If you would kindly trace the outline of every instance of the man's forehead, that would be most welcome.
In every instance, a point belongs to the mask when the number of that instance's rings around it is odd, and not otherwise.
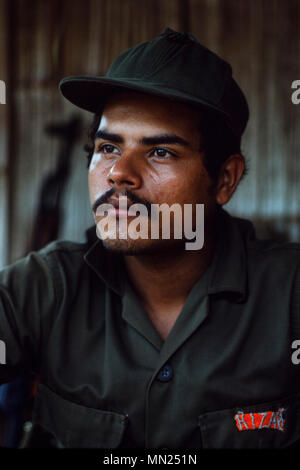
[[[178,127],[193,127],[199,122],[201,114],[200,110],[188,104],[155,95],[126,90],[124,91],[115,92],[109,96],[103,108],[99,128],[106,127],[109,122],[129,122],[137,124],[148,124],[154,126],[155,122],[159,125],[173,126]]]

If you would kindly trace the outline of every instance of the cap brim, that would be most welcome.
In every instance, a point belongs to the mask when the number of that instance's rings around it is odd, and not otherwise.
[[[74,76],[63,78],[59,85],[62,95],[69,101],[76,106],[89,112],[96,113],[101,111],[105,102],[112,92],[120,90],[132,90],[163,97],[199,106],[218,114],[224,119],[229,120],[229,116],[223,111],[212,104],[205,100],[199,99],[178,90],[171,89],[154,83],[144,82],[140,80],[115,79],[104,77]]]

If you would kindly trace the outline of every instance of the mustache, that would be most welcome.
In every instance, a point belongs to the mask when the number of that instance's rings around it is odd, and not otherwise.
[[[147,209],[150,214],[151,208],[151,202],[150,202],[145,199],[141,198],[133,193],[133,192],[127,189],[121,192],[117,192],[114,188],[111,188],[98,197],[93,204],[92,207],[93,212],[96,213],[97,208],[101,205],[108,202],[108,201],[112,196],[116,194],[118,196],[125,196],[129,199],[131,204],[137,203],[139,204],[143,204]]]

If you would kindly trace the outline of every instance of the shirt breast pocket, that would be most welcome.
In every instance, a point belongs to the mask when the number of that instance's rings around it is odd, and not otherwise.
[[[33,422],[52,435],[56,440],[58,447],[75,448],[115,448],[119,447],[122,441],[127,422],[127,418],[125,414],[91,408],[67,400],[51,390],[43,384],[39,384],[38,387],[33,416]]]
[[[234,408],[204,413],[198,417],[198,424],[200,429],[203,448],[230,448],[234,449],[253,448],[277,448],[300,447],[300,394],[292,397],[246,406],[238,406]]]

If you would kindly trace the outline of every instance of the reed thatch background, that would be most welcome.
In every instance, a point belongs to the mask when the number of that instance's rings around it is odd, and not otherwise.
[[[58,82],[66,75],[103,75],[114,58],[126,48],[154,37],[167,27],[190,31],[205,45],[213,50],[232,64],[235,77],[248,98],[251,116],[242,147],[251,169],[228,207],[231,212],[254,220],[260,233],[300,240],[300,190],[298,185],[300,172],[300,107],[291,103],[291,82],[300,78],[300,0],[50,0],[0,0],[0,78],[7,82],[7,105],[0,105],[0,265],[16,259],[24,253],[30,235],[41,179],[56,163],[59,142],[45,135],[44,129],[47,124],[65,119],[74,113],[81,116],[83,131],[72,158],[72,171],[64,201],[64,222],[60,232],[60,237],[79,240],[84,238],[84,231],[92,222],[88,193],[84,147],[86,130],[92,116],[74,108],[63,99],[58,91]]]

